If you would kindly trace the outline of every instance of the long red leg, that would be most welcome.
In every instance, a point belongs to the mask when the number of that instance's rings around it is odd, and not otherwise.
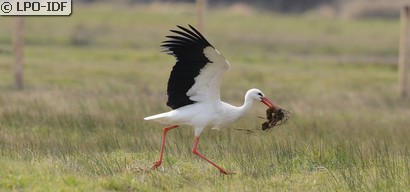
[[[227,174],[236,174],[232,172],[229,172],[225,170],[221,167],[216,164],[201,154],[197,151],[197,148],[199,140],[199,136],[196,136],[194,144],[192,151],[194,154],[209,162],[211,164],[220,170],[220,173]]]
[[[173,125],[171,126],[170,126],[163,128],[162,139],[161,149],[160,153],[160,157],[158,161],[154,162],[153,167],[152,165],[151,169],[155,169],[159,167],[162,163],[163,154],[164,150],[165,141],[166,139],[166,135],[167,131],[168,131],[175,128],[179,127],[179,125]]]

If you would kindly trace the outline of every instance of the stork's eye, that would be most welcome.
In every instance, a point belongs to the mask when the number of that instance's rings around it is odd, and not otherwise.
[[[262,93],[260,92],[256,94],[260,95],[259,96],[263,97]]]

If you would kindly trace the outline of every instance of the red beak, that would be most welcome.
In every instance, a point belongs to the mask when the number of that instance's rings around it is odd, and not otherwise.
[[[261,101],[263,103],[269,107],[270,108],[275,108],[276,106],[272,101],[265,97],[263,97]]]

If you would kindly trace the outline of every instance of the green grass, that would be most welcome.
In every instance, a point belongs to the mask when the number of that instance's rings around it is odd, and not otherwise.
[[[1,18],[0,45],[0,190],[11,191],[263,191],[410,191],[409,147],[410,99],[399,99],[397,92],[396,62],[399,22],[395,20],[369,20],[343,21],[306,15],[281,15],[265,13],[243,14],[232,14],[221,9],[215,9],[208,12],[206,31],[207,38],[233,65],[223,81],[221,95],[226,101],[240,106],[247,88],[258,87],[274,101],[293,113],[288,123],[269,132],[243,133],[232,128],[250,129],[259,128],[265,107],[257,104],[247,117],[222,131],[206,130],[201,137],[199,151],[225,168],[238,174],[222,177],[215,168],[190,153],[194,138],[192,128],[184,127],[168,132],[164,164],[159,170],[146,171],[159,156],[161,125],[153,122],[144,122],[143,117],[169,110],[166,104],[166,82],[175,59],[160,52],[159,44],[176,24],[184,25],[195,22],[194,6],[188,5],[163,5],[130,7],[94,4],[75,7],[73,16],[67,17],[26,17],[25,82],[25,91],[18,91],[13,87],[12,68],[12,17]]]

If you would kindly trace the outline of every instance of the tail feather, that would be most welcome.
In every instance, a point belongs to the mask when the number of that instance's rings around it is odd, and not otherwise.
[[[168,112],[164,113],[162,113],[150,116],[144,118],[144,120],[153,120],[163,123],[168,123],[169,120],[168,119],[169,115],[170,117],[170,113]]]

